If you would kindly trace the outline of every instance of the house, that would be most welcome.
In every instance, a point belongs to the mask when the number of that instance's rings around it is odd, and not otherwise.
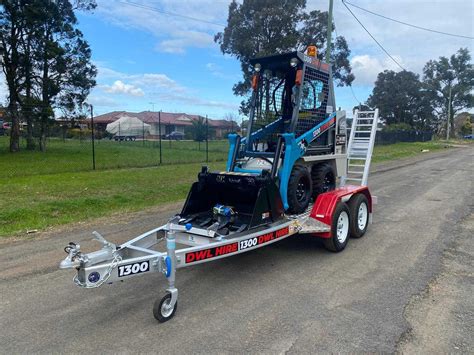
[[[201,119],[205,119],[205,117],[183,113],[154,112],[148,111],[138,112],[138,113],[123,111],[115,111],[94,117],[94,125],[99,130],[105,130],[107,124],[111,123],[124,116],[136,117],[143,122],[150,125],[150,138],[158,138],[159,134],[165,135],[175,131],[186,133],[184,129],[192,127],[194,121]],[[208,119],[209,126],[214,134],[215,138],[220,139],[225,138],[228,133],[238,130],[238,124],[232,121]]]

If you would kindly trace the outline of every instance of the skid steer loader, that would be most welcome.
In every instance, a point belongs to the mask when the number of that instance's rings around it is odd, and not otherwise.
[[[306,211],[310,203],[316,199],[317,195],[335,189],[337,177],[346,175],[347,164],[346,147],[346,120],[344,111],[335,112],[335,100],[329,65],[305,53],[294,52],[258,58],[251,61],[254,72],[251,83],[252,91],[249,120],[245,138],[235,134],[229,135],[230,145],[226,170],[221,172],[210,172],[205,166],[193,185],[180,215],[183,219],[182,225],[191,223],[211,233],[222,235],[238,232],[275,222],[286,214],[300,214]]]

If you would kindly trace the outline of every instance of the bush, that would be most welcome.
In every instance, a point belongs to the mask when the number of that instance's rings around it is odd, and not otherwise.
[[[391,124],[384,127],[383,127],[382,131],[387,132],[407,131],[415,131],[415,129],[413,127],[406,123],[397,123],[395,124]]]
[[[91,130],[89,129],[71,128],[73,129],[68,129],[67,134],[67,138],[80,139],[86,139],[90,138],[91,134]]]

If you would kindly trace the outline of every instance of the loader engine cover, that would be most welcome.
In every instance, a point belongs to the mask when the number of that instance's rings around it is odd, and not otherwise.
[[[204,170],[198,176],[198,180],[192,186],[180,216],[185,219],[193,219],[193,224],[205,221],[209,225],[215,222],[214,208],[218,205],[223,206],[232,206],[233,214],[231,221],[232,225],[227,227],[236,229],[245,225],[245,230],[265,224],[274,222],[282,218],[284,214],[283,206],[276,182],[269,174],[259,175],[246,173],[226,172],[208,172]]]

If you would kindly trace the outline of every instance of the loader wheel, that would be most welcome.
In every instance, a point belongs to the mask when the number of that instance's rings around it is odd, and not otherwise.
[[[288,198],[289,212],[295,214],[303,213],[307,208],[310,202],[312,194],[312,187],[311,176],[308,170],[305,166],[299,165],[295,165],[292,171],[289,179],[287,196]]]
[[[356,238],[361,238],[365,233],[367,229],[369,220],[369,210],[368,199],[364,194],[360,193],[354,196],[349,202],[350,216],[351,216],[350,231],[351,237]]]
[[[174,315],[177,309],[177,301],[174,306],[175,307],[170,308],[171,299],[171,295],[172,294],[168,293],[160,300],[159,298],[154,304],[153,309],[153,314],[155,318],[156,319],[160,322],[162,323],[167,321],[171,319]]]
[[[342,202],[339,202],[335,210],[332,218],[331,233],[331,237],[323,240],[325,248],[330,251],[337,252],[344,250],[348,242],[349,237],[350,225],[350,213],[348,208],[346,204]]]
[[[336,186],[336,182],[335,173],[331,165],[326,163],[321,163],[323,164],[318,164],[313,166],[311,173],[313,192],[312,196],[315,200],[319,194],[329,191],[334,190]]]

